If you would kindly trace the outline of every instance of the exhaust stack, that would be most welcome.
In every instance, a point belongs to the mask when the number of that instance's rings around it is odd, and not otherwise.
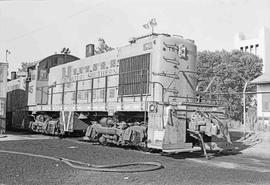
[[[11,74],[11,80],[15,80],[17,77],[17,75],[15,71],[12,71]]]
[[[86,57],[89,57],[94,55],[95,48],[94,44],[89,44],[87,45],[86,46]]]

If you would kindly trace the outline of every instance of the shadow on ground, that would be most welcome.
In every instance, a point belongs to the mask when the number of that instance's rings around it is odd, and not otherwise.
[[[242,131],[230,131],[231,141],[232,139],[232,144],[228,144],[226,149],[225,149],[221,151],[214,151],[208,150],[207,153],[209,154],[210,158],[214,157],[218,157],[234,155],[242,154],[242,151],[246,149],[251,147],[253,145],[246,144],[242,141],[238,141],[244,136]],[[186,152],[176,153],[164,153],[158,150],[154,150],[150,152],[153,153],[158,153],[162,155],[163,156],[169,157],[177,159],[196,158],[205,158],[201,151]],[[25,131],[17,130],[12,130],[7,132],[7,134],[18,135],[37,135],[35,134],[41,135],[38,133],[30,133]],[[88,142],[94,145],[101,145],[97,142],[86,141],[80,137],[69,137],[70,139],[79,141],[80,142]],[[137,148],[135,147],[124,147],[125,150],[137,150]],[[112,147],[118,147],[115,145],[109,145]]]
[[[220,151],[207,150],[208,155],[209,159],[214,158],[212,157],[217,157],[230,156],[242,154],[242,151],[255,145],[252,143],[247,144],[243,141],[240,139],[244,137],[244,135],[242,131],[230,131],[230,133],[232,144],[227,144],[226,148],[224,150]],[[176,159],[196,158],[205,158],[205,157],[201,151],[198,151],[194,152],[185,152],[168,154],[164,153],[161,155],[168,157],[170,157]]]

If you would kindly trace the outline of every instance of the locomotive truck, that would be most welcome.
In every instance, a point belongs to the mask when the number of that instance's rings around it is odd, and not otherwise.
[[[196,91],[197,81],[197,73],[196,62],[197,50],[194,41],[175,35],[154,33],[130,39],[128,45],[102,53],[95,54],[94,44],[89,45],[87,51],[88,57],[56,65],[40,64],[35,65],[28,69],[28,76],[26,80],[26,88],[28,99],[27,107],[28,121],[28,126],[32,131],[55,135],[68,135],[72,133],[84,133],[86,139],[98,141],[102,144],[111,144],[125,146],[135,146],[141,149],[158,149],[166,152],[179,151],[199,145],[204,146],[204,142],[210,143],[214,141],[219,143],[230,142],[229,134],[224,119],[224,108],[219,101],[205,99],[202,93]]]

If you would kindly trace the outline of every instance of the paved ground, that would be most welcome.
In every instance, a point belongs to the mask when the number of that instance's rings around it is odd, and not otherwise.
[[[157,171],[138,173],[116,173],[100,172],[84,171],[73,169],[64,164],[55,161],[11,154],[0,153],[0,184],[10,185],[17,184],[45,184],[127,184],[198,184],[202,185],[219,184],[270,184],[270,161],[265,159],[247,157],[240,154],[232,155],[236,153],[225,153],[214,156],[211,160],[207,160],[201,157],[200,154],[195,152],[170,155],[164,155],[149,153],[145,153],[133,150],[114,147],[106,147],[90,143],[79,142],[71,139],[61,139],[43,136],[41,140],[37,134],[36,136],[31,136],[27,140],[27,136],[20,140],[0,141],[0,150],[8,150],[62,157],[95,164],[110,164],[141,161],[149,161],[160,162],[166,167]],[[31,139],[34,137],[38,137],[38,139]]]
[[[26,133],[22,132],[10,132],[7,134],[0,135],[0,141],[6,141],[23,140],[31,140],[46,139],[50,139],[55,137],[53,137],[47,136],[39,134],[31,134],[24,132]]]
[[[268,158],[270,161],[270,134],[269,132],[266,132],[262,133],[258,133],[253,135],[249,138],[246,139],[247,141],[246,140],[247,144],[250,140],[253,141],[258,141],[257,144],[252,147],[250,147],[247,149],[242,151],[243,154],[251,156],[260,156],[262,158]]]

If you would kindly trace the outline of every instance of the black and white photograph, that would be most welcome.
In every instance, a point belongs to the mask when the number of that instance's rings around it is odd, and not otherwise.
[[[0,185],[270,185],[270,0],[264,0],[19,0],[0,0]]]

